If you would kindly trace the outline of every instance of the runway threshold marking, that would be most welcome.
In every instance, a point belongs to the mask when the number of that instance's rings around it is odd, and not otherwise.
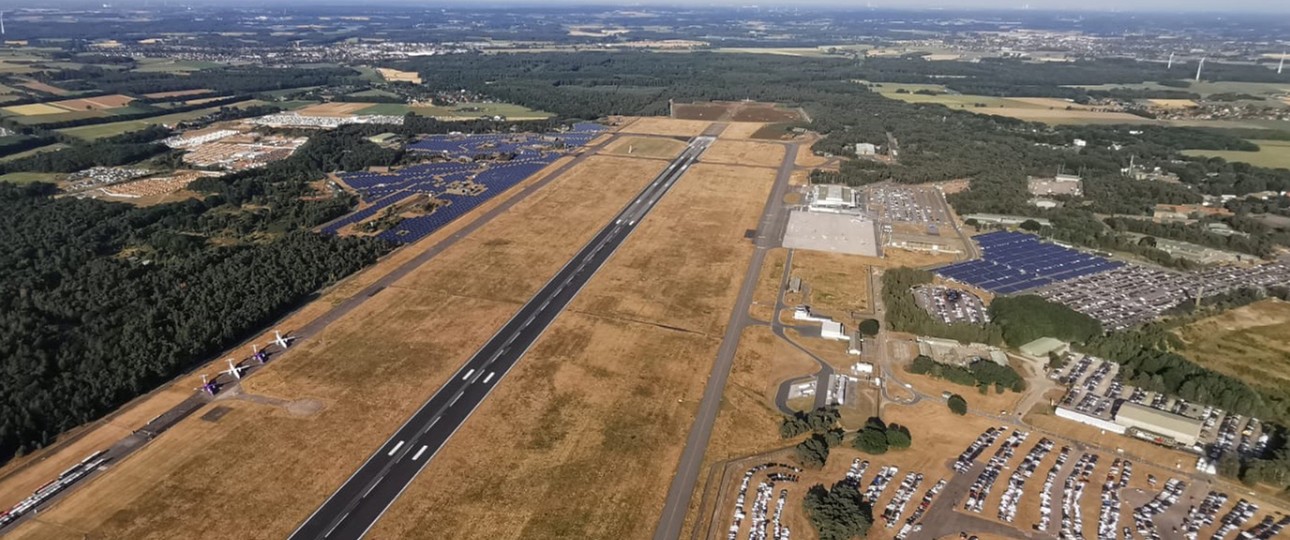
[[[392,456],[404,445],[404,441],[400,440],[388,453],[387,456]]]
[[[414,461],[415,461],[426,451],[428,447],[427,445],[423,445],[414,455],[412,459]]]

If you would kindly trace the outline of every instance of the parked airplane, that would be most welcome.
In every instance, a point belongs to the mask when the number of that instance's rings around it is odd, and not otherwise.
[[[208,380],[207,376],[204,374],[201,376],[202,380],[202,385],[196,389],[207,393],[213,396],[217,393],[218,387],[216,383]]]
[[[252,359],[256,360],[260,365],[264,364],[268,357],[267,352],[258,350],[258,347],[254,344],[252,344],[253,352]]]
[[[276,338],[273,342],[283,349],[288,349],[290,342],[293,338],[289,336],[283,336],[279,331],[275,330],[275,334]]]
[[[240,380],[241,376],[241,371],[246,369],[246,367],[235,364],[232,359],[228,359],[227,362],[229,366],[228,370],[221,371],[220,373],[227,373],[231,375],[236,379]]]

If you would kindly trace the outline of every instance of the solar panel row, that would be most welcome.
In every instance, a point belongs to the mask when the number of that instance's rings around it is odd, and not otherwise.
[[[1000,231],[974,237],[983,252],[982,259],[953,264],[937,270],[938,274],[948,278],[967,283],[998,294],[1009,294],[1023,291],[1078,277],[1102,272],[1123,266],[1120,262],[1113,261],[1060,246],[1042,242],[1036,236],[1015,232]]]
[[[441,153],[451,159],[472,158],[481,154],[514,154],[512,159],[503,162],[435,163],[413,165],[392,173],[356,172],[340,174],[341,179],[359,192],[363,201],[370,203],[368,207],[340,218],[324,226],[322,231],[333,234],[347,226],[367,220],[388,207],[414,194],[427,194],[450,203],[438,208],[430,215],[404,219],[396,226],[379,234],[381,238],[400,243],[416,241],[496,195],[512,187],[553,162],[569,149],[583,146],[603,130],[603,126],[593,123],[577,123],[570,131],[561,133],[529,134],[436,135],[410,145],[409,149]],[[470,180],[487,188],[479,195],[464,195],[446,192],[452,183]]]

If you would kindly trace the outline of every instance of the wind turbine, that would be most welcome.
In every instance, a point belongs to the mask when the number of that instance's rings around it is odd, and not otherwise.
[[[247,369],[245,367],[239,366],[234,363],[233,359],[227,359],[227,363],[230,369],[219,372],[222,373],[227,373],[233,376],[237,380],[241,380],[241,370]]]
[[[1172,68],[1172,64],[1174,59],[1175,54],[1172,51],[1169,56],[1167,67],[1167,70]]]
[[[0,35],[4,35],[5,34],[4,25],[4,19],[3,21],[4,12],[0,10]]]
[[[1283,53],[1281,56],[1278,67],[1277,73],[1282,74],[1286,56],[1286,53],[1283,49]],[[2,29],[2,24],[0,24],[0,29]]]
[[[1198,65],[1197,71],[1195,77],[1195,82],[1200,82],[1201,74],[1206,59],[1207,58],[1203,56]]]

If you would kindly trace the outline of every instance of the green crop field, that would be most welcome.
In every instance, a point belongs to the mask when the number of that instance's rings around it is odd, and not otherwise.
[[[60,133],[86,140],[95,140],[128,132],[140,130],[152,125],[168,125],[177,123],[181,121],[197,118],[218,110],[217,107],[209,108],[142,119],[68,128],[56,130]]]
[[[1184,155],[1203,157],[1219,157],[1231,162],[1241,162],[1262,167],[1290,169],[1290,141],[1260,140],[1250,141],[1260,146],[1260,150],[1252,152],[1236,151],[1184,150]]]

